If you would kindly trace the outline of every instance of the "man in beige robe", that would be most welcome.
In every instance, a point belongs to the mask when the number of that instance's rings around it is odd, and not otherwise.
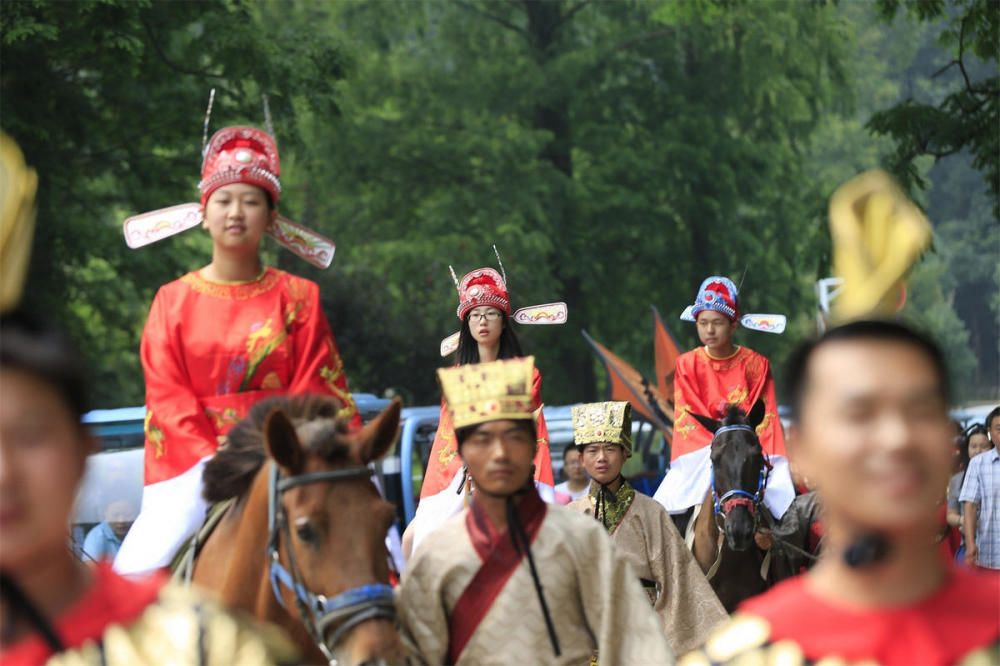
[[[536,444],[530,397],[533,357],[439,370],[446,401],[453,414],[459,451],[476,487],[470,505],[429,536],[405,569],[397,599],[402,636],[421,662],[431,664],[587,664],[597,651],[605,664],[673,664],[673,654],[631,568],[624,561],[598,523],[564,507],[542,503],[531,481],[531,464]]]
[[[672,649],[679,655],[703,643],[715,626],[728,618],[724,608],[681,538],[668,514],[660,504],[633,489],[621,475],[621,467],[632,452],[631,431],[631,408],[628,402],[604,402],[574,406],[572,410],[575,441],[581,452],[584,465],[593,480],[588,494],[571,503],[568,507],[593,517],[610,533],[612,540],[639,578],[659,619]]]

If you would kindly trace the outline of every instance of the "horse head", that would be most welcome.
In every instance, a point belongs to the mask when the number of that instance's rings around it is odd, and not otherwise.
[[[765,407],[763,401],[758,400],[748,415],[735,405],[730,407],[721,422],[692,412],[692,416],[714,435],[710,452],[713,474],[713,489],[716,515],[723,517],[726,542],[730,549],[741,552],[751,544],[758,516],[758,510],[766,484],[766,463],[756,430],[764,417]]]
[[[366,465],[381,458],[393,443],[398,431],[400,404],[397,399],[359,432],[351,433],[345,420],[329,417],[301,420],[278,406],[267,414],[263,430],[266,451],[276,464],[277,474],[272,473],[270,512],[273,517],[269,545],[272,585],[281,602],[292,616],[297,613],[325,658],[336,657],[342,664],[395,663],[401,661],[402,648],[394,624],[388,557],[384,540],[396,514],[392,505],[382,498]]]

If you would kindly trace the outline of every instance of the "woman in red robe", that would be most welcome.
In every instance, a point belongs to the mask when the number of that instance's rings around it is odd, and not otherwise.
[[[511,307],[504,277],[493,268],[480,268],[467,274],[456,284],[460,301],[456,315],[463,322],[458,336],[457,365],[463,365],[507,359],[524,356],[512,326]],[[468,483],[458,451],[450,412],[443,398],[439,422],[425,472],[417,514],[404,535],[404,553],[408,556],[423,538],[464,507],[467,496]],[[548,432],[542,412],[541,373],[534,367],[532,398],[533,408],[537,413],[536,429],[538,446],[534,461],[534,478],[540,494],[548,502],[554,501],[554,480],[549,449]],[[533,323],[522,317],[522,323]]]
[[[155,296],[143,333],[140,351],[146,382],[145,473],[142,510],[116,557],[115,568],[123,573],[140,573],[168,565],[180,545],[199,525],[207,508],[201,497],[201,469],[234,424],[245,417],[251,405],[270,395],[314,393],[335,395],[345,403],[344,416],[360,426],[360,419],[349,392],[337,346],[321,306],[318,286],[313,282],[261,264],[259,250],[260,239],[276,225],[280,167],[275,141],[268,133],[252,127],[226,127],[216,133],[206,147],[200,186],[202,226],[213,238],[212,262],[162,287]]]

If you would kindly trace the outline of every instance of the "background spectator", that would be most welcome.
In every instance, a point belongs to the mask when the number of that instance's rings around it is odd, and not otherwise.
[[[1000,500],[1000,457],[995,446],[989,447],[979,455],[975,453],[982,444],[982,438],[977,437],[975,447],[970,436],[969,452],[970,460],[959,498],[965,504],[963,508],[963,523],[966,546],[965,560],[968,564],[993,569],[1000,569]],[[987,425],[996,426],[998,410],[994,410],[987,418]]]
[[[1000,445],[1000,406],[997,406],[989,413],[985,421],[985,425],[987,429],[990,439],[994,447]]]
[[[562,475],[567,480],[555,486],[556,492],[568,494],[572,501],[581,497],[589,490],[589,477],[582,463],[581,456],[574,443],[570,442],[563,450],[563,468]]]
[[[105,520],[98,524],[88,532],[83,544],[84,556],[94,560],[113,559],[117,553],[125,536],[132,522],[130,518],[134,512],[128,500],[120,499],[109,504],[106,510]]]

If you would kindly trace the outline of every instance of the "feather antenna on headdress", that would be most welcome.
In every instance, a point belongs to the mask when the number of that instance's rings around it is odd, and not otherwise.
[[[212,88],[210,92],[210,96],[203,124],[203,130],[202,153],[204,156],[208,139],[208,129],[214,101],[215,92],[215,88]]]
[[[494,243],[493,247],[495,254],[497,258],[501,273],[505,285],[507,284],[507,280],[504,267],[501,260],[499,252],[495,244]]]
[[[270,111],[268,98],[266,94],[262,94],[263,107],[266,127],[268,132],[275,141],[276,143],[276,139]]]

